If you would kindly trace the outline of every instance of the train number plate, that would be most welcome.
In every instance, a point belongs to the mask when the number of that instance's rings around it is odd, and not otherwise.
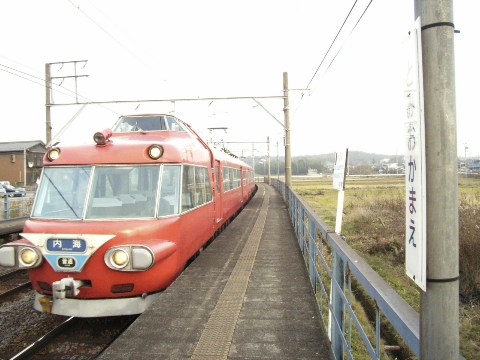
[[[87,246],[86,241],[82,239],[47,239],[47,250],[50,252],[59,252],[80,253],[85,253]]]

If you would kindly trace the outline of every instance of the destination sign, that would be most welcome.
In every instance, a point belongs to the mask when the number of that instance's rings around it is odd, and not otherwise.
[[[86,251],[87,245],[85,240],[81,239],[47,239],[47,250],[50,252],[64,252],[83,253]]]

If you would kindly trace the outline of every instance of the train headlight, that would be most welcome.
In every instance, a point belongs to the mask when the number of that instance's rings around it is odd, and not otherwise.
[[[48,151],[46,154],[47,159],[51,162],[52,162],[59,158],[61,153],[60,148],[53,148],[49,150]]]
[[[111,252],[110,257],[111,264],[116,268],[119,269],[126,267],[129,261],[129,256],[127,252],[125,250],[121,249],[116,249]]]
[[[29,248],[24,248],[20,250],[19,257],[21,261],[21,263],[25,265],[26,266],[30,266],[35,263],[38,258],[37,254],[36,253],[33,249]]]
[[[40,253],[35,248],[29,247],[24,247],[19,249],[18,254],[19,263],[21,267],[31,268],[40,265],[42,258]]]
[[[159,145],[151,145],[148,149],[148,154],[151,159],[156,160],[160,158],[163,155],[164,151],[163,147]]]
[[[122,246],[112,248],[107,251],[104,258],[106,265],[110,268],[115,270],[132,271],[147,270],[154,264],[154,256],[152,251],[146,247],[138,245],[124,245]]]
[[[109,140],[109,139],[112,135],[112,130],[110,129],[104,129],[103,131],[97,132],[94,134],[93,138],[96,144],[99,145],[105,145]]]
[[[33,247],[27,246],[23,245],[6,245],[0,248],[0,266],[8,267],[29,268],[33,268],[38,266],[43,262],[43,258],[39,250]]]

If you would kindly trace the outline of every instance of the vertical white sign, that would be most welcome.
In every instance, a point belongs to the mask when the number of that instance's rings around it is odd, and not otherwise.
[[[347,165],[348,155],[348,148],[344,151],[336,153],[336,158],[334,167],[333,180],[333,188],[337,190],[344,190],[345,186],[345,177]]]
[[[337,234],[341,234],[341,229],[343,218],[344,197],[345,181],[346,174],[348,161],[348,148],[343,152],[336,152],[336,158],[334,167],[333,180],[333,189],[339,190],[338,194],[336,218],[335,231]]]
[[[423,94],[423,80],[422,57],[421,32],[420,18],[417,18],[413,29],[409,32],[408,49],[409,53],[405,95],[406,103],[405,142],[406,146],[405,165],[406,207],[406,221],[405,258],[406,273],[422,290],[426,291],[426,185],[424,111]]]

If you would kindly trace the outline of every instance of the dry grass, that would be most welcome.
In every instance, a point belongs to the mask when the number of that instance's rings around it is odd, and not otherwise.
[[[460,293],[462,302],[466,304],[473,302],[480,305],[480,239],[479,235],[480,227],[480,194],[461,194],[461,198],[459,210],[459,232],[460,242],[459,246],[460,268],[460,273],[461,277],[460,284]]]

